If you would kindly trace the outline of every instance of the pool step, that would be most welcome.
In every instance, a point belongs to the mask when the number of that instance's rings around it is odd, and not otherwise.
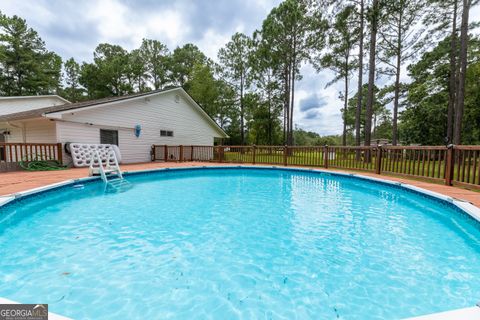
[[[105,184],[105,191],[109,191],[122,192],[129,190],[132,186],[129,182],[124,179],[115,153],[112,149],[106,154],[106,159],[104,159],[105,167],[104,166],[98,150],[96,150],[93,155],[90,167],[90,175],[98,174],[100,175]]]
[[[91,176],[99,173],[103,181],[107,184],[110,176],[115,175],[122,179],[123,177],[117,158],[115,153],[112,149],[107,152],[106,156],[102,159],[98,150],[93,151],[93,153],[89,169]]]
[[[127,191],[132,188],[132,184],[123,178],[118,177],[116,178],[109,179],[106,185],[106,189],[107,191],[116,192],[123,192]]]

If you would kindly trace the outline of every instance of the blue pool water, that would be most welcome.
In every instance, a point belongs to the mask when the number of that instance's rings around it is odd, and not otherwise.
[[[480,298],[480,225],[450,205],[400,188],[354,178],[297,171],[258,169],[198,169],[178,170],[128,176],[133,188],[123,194],[105,193],[101,182],[85,183],[84,189],[68,187],[37,196],[0,208],[0,296],[27,303],[48,303],[51,311],[78,319],[352,319],[394,319],[474,305]]]

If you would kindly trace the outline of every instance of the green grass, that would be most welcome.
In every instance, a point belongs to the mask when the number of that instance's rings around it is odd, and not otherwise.
[[[418,157],[411,157],[408,160],[405,156],[403,159],[382,158],[382,174],[399,174],[430,179],[444,179],[445,171],[445,162],[441,159],[439,167],[439,160],[431,158],[430,162],[426,161],[418,160]],[[342,169],[361,170],[374,172],[376,167],[376,153],[372,154],[371,162],[367,162],[362,159],[357,162],[355,151],[337,152],[334,157],[330,153],[329,167]],[[299,150],[287,156],[287,165],[293,165],[319,167],[324,167],[324,152],[310,152],[307,150]],[[271,152],[255,152],[255,164],[273,164],[284,165],[284,155],[283,150],[276,150]],[[239,152],[225,152],[223,155],[223,162],[244,163],[253,163],[253,152],[249,150],[243,153]],[[463,182],[477,184],[480,172],[479,167],[479,161],[475,164],[478,168],[474,171],[474,163],[470,163],[470,170],[469,181]],[[454,166],[454,179],[460,181],[465,180],[468,175],[468,166],[462,167],[459,170],[457,165]],[[216,154],[214,159],[218,160],[218,154]]]

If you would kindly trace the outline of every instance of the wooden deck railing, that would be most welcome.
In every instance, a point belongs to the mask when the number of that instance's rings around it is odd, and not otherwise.
[[[458,184],[471,186],[472,185],[480,186],[480,146],[455,146],[451,155],[450,164],[451,168],[449,172],[450,177],[448,177],[450,180]]]
[[[44,143],[0,143],[0,171],[18,169],[20,161],[27,162],[35,160],[54,160],[62,162],[62,145],[59,143],[52,144]]]
[[[454,184],[480,188],[480,146],[375,146],[367,147],[337,146],[315,146],[311,147],[301,146],[178,146],[152,145],[152,161],[203,161],[233,163],[264,164],[289,166],[289,165],[359,170],[373,172],[380,174],[387,174],[426,179],[434,181],[441,181],[448,185]]]
[[[448,163],[447,159],[449,151],[448,147],[438,146],[385,146],[381,148],[381,168],[380,172],[408,176],[420,177],[435,180],[445,180],[446,168]]]

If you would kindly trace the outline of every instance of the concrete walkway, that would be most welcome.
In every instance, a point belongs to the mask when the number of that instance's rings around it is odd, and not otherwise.
[[[0,196],[11,194],[71,179],[86,177],[88,176],[88,168],[73,168],[68,170],[35,172],[21,171],[0,173]],[[350,172],[366,176],[405,183],[432,191],[461,200],[467,201],[480,208],[480,193],[461,188],[454,187],[403,178],[375,174],[367,172],[339,170],[332,170],[330,171]],[[169,162],[149,162],[151,163],[130,164],[121,166],[123,171],[132,171],[170,167],[182,167],[211,166],[226,165],[226,164],[203,162],[185,162],[181,163]]]

